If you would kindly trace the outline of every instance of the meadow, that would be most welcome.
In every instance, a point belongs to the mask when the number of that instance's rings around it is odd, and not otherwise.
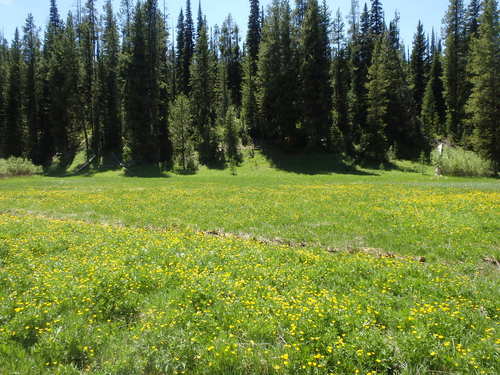
[[[496,374],[500,372],[499,333],[500,292],[497,261],[500,257],[500,183],[493,179],[437,178],[430,170],[411,163],[397,163],[391,170],[340,169],[326,160],[288,157],[271,162],[259,153],[231,175],[230,171],[204,169],[194,176],[180,176],[153,171],[129,178],[121,171],[100,171],[83,176],[0,179],[0,374],[274,374]]]

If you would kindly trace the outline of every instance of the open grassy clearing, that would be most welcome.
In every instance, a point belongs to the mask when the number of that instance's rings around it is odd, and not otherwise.
[[[385,373],[420,374],[435,372],[474,374],[497,374],[500,370],[498,354],[499,293],[495,279],[478,274],[465,275],[460,268],[438,264],[422,264],[411,260],[380,258],[359,254],[331,254],[321,251],[263,245],[256,242],[206,236],[190,232],[158,231],[29,217],[16,217],[3,214],[0,218],[2,265],[0,280],[0,367],[5,374],[77,374],[81,372],[99,374],[331,374],[381,374]]]
[[[334,175],[326,159],[312,165],[302,159],[274,168],[259,154],[239,168],[236,178],[227,171],[205,170],[194,176],[165,175],[149,171],[148,178],[124,177],[120,170],[67,178],[39,177],[0,180],[0,374],[343,374],[499,374],[499,270],[482,258],[500,259],[500,185],[497,180],[444,178],[401,171],[419,166],[402,163],[399,170],[383,171],[357,169]],[[198,232],[215,229],[308,243],[305,247],[286,247],[233,237],[215,237]],[[397,258],[381,258],[361,252],[328,252],[318,244],[335,248],[371,247],[398,254]],[[415,261],[414,256],[426,256],[426,264]]]
[[[0,211],[31,213],[145,227],[173,227],[200,230],[222,230],[234,233],[244,233],[271,239],[278,238],[338,248],[355,247],[379,248],[384,251],[416,256],[425,256],[428,260],[469,261],[476,263],[485,257],[498,256],[500,247],[500,184],[498,180],[478,179],[437,178],[430,174],[406,173],[397,170],[389,171],[358,170],[347,174],[327,174],[330,170],[326,160],[315,165],[316,169],[303,160],[279,166],[288,171],[276,171],[261,155],[248,160],[235,177],[227,171],[205,170],[195,176],[166,176],[154,178],[124,178],[121,172],[108,172],[89,177],[51,178],[46,177],[5,180],[0,183]],[[316,175],[301,174],[304,170],[317,171]],[[403,165],[416,169],[416,165]]]

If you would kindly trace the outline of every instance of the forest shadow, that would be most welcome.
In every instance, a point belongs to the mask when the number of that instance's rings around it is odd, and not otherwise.
[[[300,174],[308,175],[335,174],[366,176],[379,176],[379,174],[358,170],[356,165],[348,163],[338,156],[330,153],[320,152],[307,153],[301,150],[285,150],[275,145],[261,144],[258,147],[264,156],[274,168],[285,171]]]
[[[124,177],[149,178],[170,178],[171,176],[164,171],[159,165],[140,165],[136,166],[130,167],[124,169]]]

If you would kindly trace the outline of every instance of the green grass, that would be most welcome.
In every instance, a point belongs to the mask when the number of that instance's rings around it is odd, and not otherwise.
[[[482,258],[500,259],[500,184],[494,179],[435,178],[429,169],[422,175],[420,166],[405,161],[385,171],[350,168],[322,156],[268,155],[271,162],[259,154],[247,160],[234,177],[229,171],[204,169],[194,176],[177,176],[150,169],[140,177],[125,177],[121,171],[90,173],[85,176],[15,178],[0,181],[0,374],[368,374],[495,374],[500,373],[498,325],[500,321],[498,269]],[[281,246],[242,238],[253,236],[268,239],[282,238],[305,246]],[[216,237],[199,231],[221,230],[243,236]],[[414,260],[425,255],[425,264]],[[373,255],[393,253],[393,257]]]
[[[89,177],[16,179],[3,181],[0,185],[0,210],[21,213],[36,213],[58,217],[74,217],[96,222],[116,223],[141,227],[178,228],[200,230],[220,229],[228,232],[249,234],[270,239],[278,238],[338,248],[367,247],[413,256],[425,256],[430,260],[477,261],[486,256],[498,255],[500,244],[500,185],[498,180],[490,179],[436,178],[430,174],[410,173],[395,169],[388,171],[364,170],[347,171],[342,174],[331,174],[326,157],[317,164],[317,172],[323,174],[307,175],[299,172],[309,169],[308,161],[293,156],[286,166],[279,160],[282,170],[275,170],[261,155],[248,160],[234,177],[226,170],[204,170],[193,176],[162,175],[159,171],[149,170],[151,178],[125,178],[121,171],[110,171]],[[417,165],[400,165],[400,169],[419,170]]]

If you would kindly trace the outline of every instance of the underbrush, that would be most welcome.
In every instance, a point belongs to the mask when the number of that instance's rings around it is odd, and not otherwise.
[[[42,173],[42,168],[38,166],[33,165],[30,161],[22,158],[12,157],[8,159],[0,159],[0,177],[28,176]]]
[[[32,216],[16,217],[0,214],[0,234],[3,262],[0,267],[0,369],[6,373],[69,374],[308,374],[409,374],[440,373],[497,374],[500,370],[498,358],[498,291],[494,279],[462,269],[459,264],[422,264],[409,258],[381,258],[361,253],[330,253],[313,249],[275,246],[233,238],[220,238],[192,232],[157,231],[38,218]]]
[[[483,159],[476,153],[459,148],[445,147],[441,155],[437,150],[432,151],[431,158],[432,162],[439,170],[442,175],[448,176],[471,177],[488,177],[493,175],[491,162]]]

